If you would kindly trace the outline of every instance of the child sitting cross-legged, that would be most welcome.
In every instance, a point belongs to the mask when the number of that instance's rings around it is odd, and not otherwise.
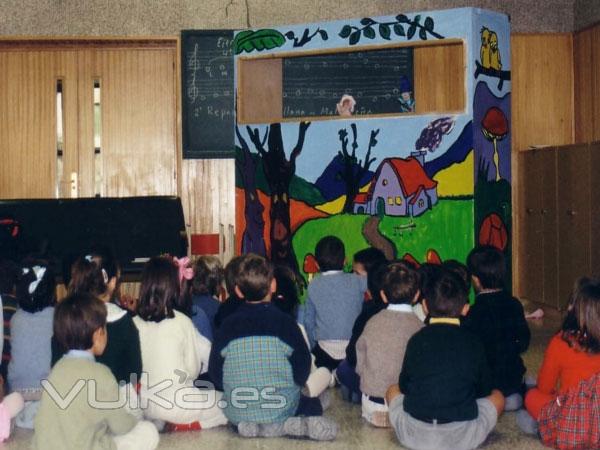
[[[106,321],[107,311],[102,301],[88,294],[81,293],[69,296],[56,306],[54,318],[54,335],[58,342],[67,352],[53,368],[47,381],[47,386],[43,393],[39,410],[35,419],[34,448],[39,449],[63,449],[68,450],[91,449],[130,449],[151,450],[157,447],[159,440],[158,432],[152,423],[145,421],[139,422],[119,404],[119,385],[108,367],[95,361],[95,357],[103,353],[107,343]],[[61,404],[60,399],[67,401],[66,406]]]
[[[383,279],[383,286],[380,295],[387,308],[372,317],[367,323],[356,345],[357,363],[356,370],[360,378],[360,388],[362,392],[362,416],[370,423],[379,427],[389,427],[388,414],[384,399],[387,388],[398,380],[406,346],[410,337],[423,327],[423,323],[414,313],[411,305],[419,297],[419,275],[407,262],[399,261],[389,265]]]
[[[244,302],[233,314],[226,319],[215,335],[209,365],[209,373],[217,388],[224,390],[223,399],[226,403],[225,414],[241,435],[247,437],[284,435],[311,438],[317,440],[330,440],[335,438],[337,431],[336,424],[321,416],[322,406],[318,398],[304,397],[301,392],[307,381],[311,368],[311,359],[309,349],[295,320],[271,303],[271,297],[276,288],[272,266],[263,257],[248,253],[241,259],[235,283],[235,292]]]
[[[504,398],[500,391],[492,389],[492,380],[483,346],[477,337],[460,326],[460,316],[468,312],[467,295],[464,282],[456,275],[443,268],[435,277],[429,277],[426,297],[423,301],[424,312],[430,316],[429,325],[419,331],[408,341],[398,385],[392,385],[385,396],[389,409],[389,420],[401,444],[412,449],[473,449],[480,445],[495,426],[504,406]]]

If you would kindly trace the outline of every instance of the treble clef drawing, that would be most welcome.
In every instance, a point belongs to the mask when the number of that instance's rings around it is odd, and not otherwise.
[[[193,103],[197,98],[200,93],[200,90],[196,84],[196,72],[201,68],[201,64],[198,52],[198,44],[195,44],[193,52],[189,55],[188,62],[188,69],[190,73],[188,80],[187,95]]]

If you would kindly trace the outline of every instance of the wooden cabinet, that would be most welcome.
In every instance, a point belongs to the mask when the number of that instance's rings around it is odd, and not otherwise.
[[[566,308],[573,285],[577,278],[586,275],[600,275],[600,246],[594,238],[600,230],[600,184],[593,175],[600,166],[600,143],[534,149],[520,153],[521,161],[519,175],[521,189],[519,193],[521,207],[518,213],[520,249],[520,294],[523,298],[561,309]]]

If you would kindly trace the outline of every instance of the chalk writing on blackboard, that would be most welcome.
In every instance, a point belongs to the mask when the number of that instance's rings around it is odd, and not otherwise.
[[[336,104],[343,95],[351,95],[356,101],[354,115],[402,112],[400,98],[407,81],[412,89],[413,77],[413,49],[405,47],[366,51],[326,54],[285,58],[283,64],[283,117],[337,115]]]
[[[233,34],[232,30],[217,30],[213,31],[182,32],[182,77],[184,115],[184,157],[229,157],[233,155],[234,143],[233,131],[234,123],[234,111],[233,56],[232,50]]]

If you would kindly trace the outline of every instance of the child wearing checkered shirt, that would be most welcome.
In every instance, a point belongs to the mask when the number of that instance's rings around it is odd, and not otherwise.
[[[271,301],[272,294],[277,289],[272,267],[262,256],[247,254],[240,262],[235,284],[235,294],[245,302],[231,315],[227,318],[215,336],[209,362],[209,373],[217,388],[223,390],[224,412],[229,421],[236,426],[242,437],[270,437],[283,435],[324,440],[334,439],[337,433],[337,425],[322,416],[322,406],[318,398],[309,398],[302,395],[301,391],[307,380],[311,369],[310,353],[300,330],[293,318],[276,307]]]

